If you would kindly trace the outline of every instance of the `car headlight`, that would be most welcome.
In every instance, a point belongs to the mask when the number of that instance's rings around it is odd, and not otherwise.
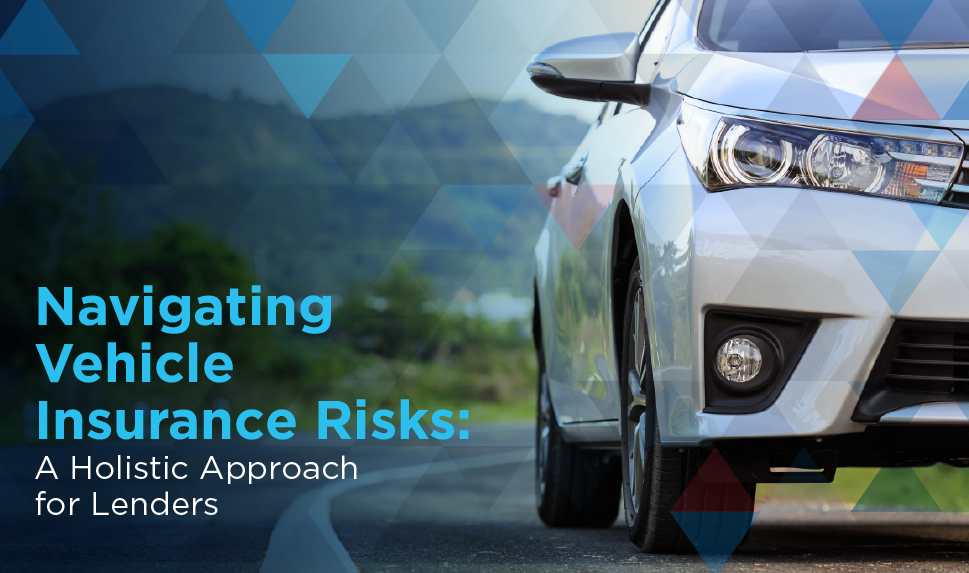
[[[875,135],[880,127],[875,124],[866,125],[866,132],[833,129],[826,127],[777,122],[727,115],[684,104],[681,109],[678,125],[685,151],[698,176],[709,191],[761,185],[804,187],[934,202],[939,202],[957,174],[965,148],[950,132],[937,130],[938,140],[903,138],[891,134]]]

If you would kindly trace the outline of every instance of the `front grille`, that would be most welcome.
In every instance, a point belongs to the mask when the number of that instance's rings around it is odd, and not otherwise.
[[[969,161],[965,161],[959,171],[951,188],[945,195],[941,204],[945,206],[969,209]]]
[[[894,388],[900,391],[915,392],[969,392],[969,333],[938,332],[912,329],[904,331],[891,365],[887,378]]]
[[[933,402],[969,401],[969,323],[896,321],[889,334],[869,377],[853,418],[857,421],[876,421],[883,414],[904,407]]]

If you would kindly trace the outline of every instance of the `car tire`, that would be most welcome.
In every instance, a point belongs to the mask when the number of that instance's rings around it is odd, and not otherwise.
[[[651,363],[642,274],[638,257],[634,262],[629,277],[623,323],[622,354],[620,358],[620,372],[626,373],[621,382],[621,417],[620,421],[621,461],[625,515],[631,541],[644,553],[673,553],[690,550],[691,545],[672,514],[672,510],[682,496],[705,458],[705,452],[696,448],[667,447],[661,444]],[[709,519],[703,524],[714,528],[724,520]],[[753,500],[755,484],[746,484],[745,489]]]
[[[621,471],[618,458],[613,451],[581,448],[567,443],[564,439],[555,414],[544,369],[544,361],[539,350],[539,379],[536,434],[536,498],[538,514],[543,522],[550,527],[606,528],[613,524],[618,516],[621,493]]]

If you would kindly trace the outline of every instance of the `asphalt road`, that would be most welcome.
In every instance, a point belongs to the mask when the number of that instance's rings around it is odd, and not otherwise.
[[[472,430],[471,441],[441,447],[437,442],[321,444],[311,436],[298,436],[288,443],[240,444],[138,448],[123,444],[0,449],[0,571],[342,571],[351,563],[363,571],[617,571],[622,570],[707,571],[699,555],[650,556],[638,553],[628,540],[622,519],[606,530],[556,530],[545,528],[534,513],[532,429],[526,427]],[[931,571],[969,570],[969,516],[946,514],[853,513],[805,511],[760,513],[747,543],[732,556],[722,571],[871,571],[880,570]],[[339,461],[342,454],[357,465],[360,479],[353,481],[264,480],[253,485],[195,479],[210,454],[220,461]],[[71,454],[110,459],[120,454],[137,458],[165,456],[188,462],[193,477],[184,482],[69,481]],[[93,489],[109,497],[155,497],[167,489],[172,497],[217,496],[219,513],[211,517],[147,517],[82,515]],[[51,496],[80,497],[78,516],[36,516],[35,495],[42,488]],[[32,479],[44,454],[52,457],[61,479]]]

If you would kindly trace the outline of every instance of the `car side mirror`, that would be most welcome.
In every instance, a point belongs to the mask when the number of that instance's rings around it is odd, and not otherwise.
[[[635,83],[636,69],[640,53],[639,37],[635,32],[584,37],[555,44],[534,58],[526,68],[533,83],[542,90],[561,97],[590,101],[605,102],[613,101],[645,107],[649,103],[650,85]]]

